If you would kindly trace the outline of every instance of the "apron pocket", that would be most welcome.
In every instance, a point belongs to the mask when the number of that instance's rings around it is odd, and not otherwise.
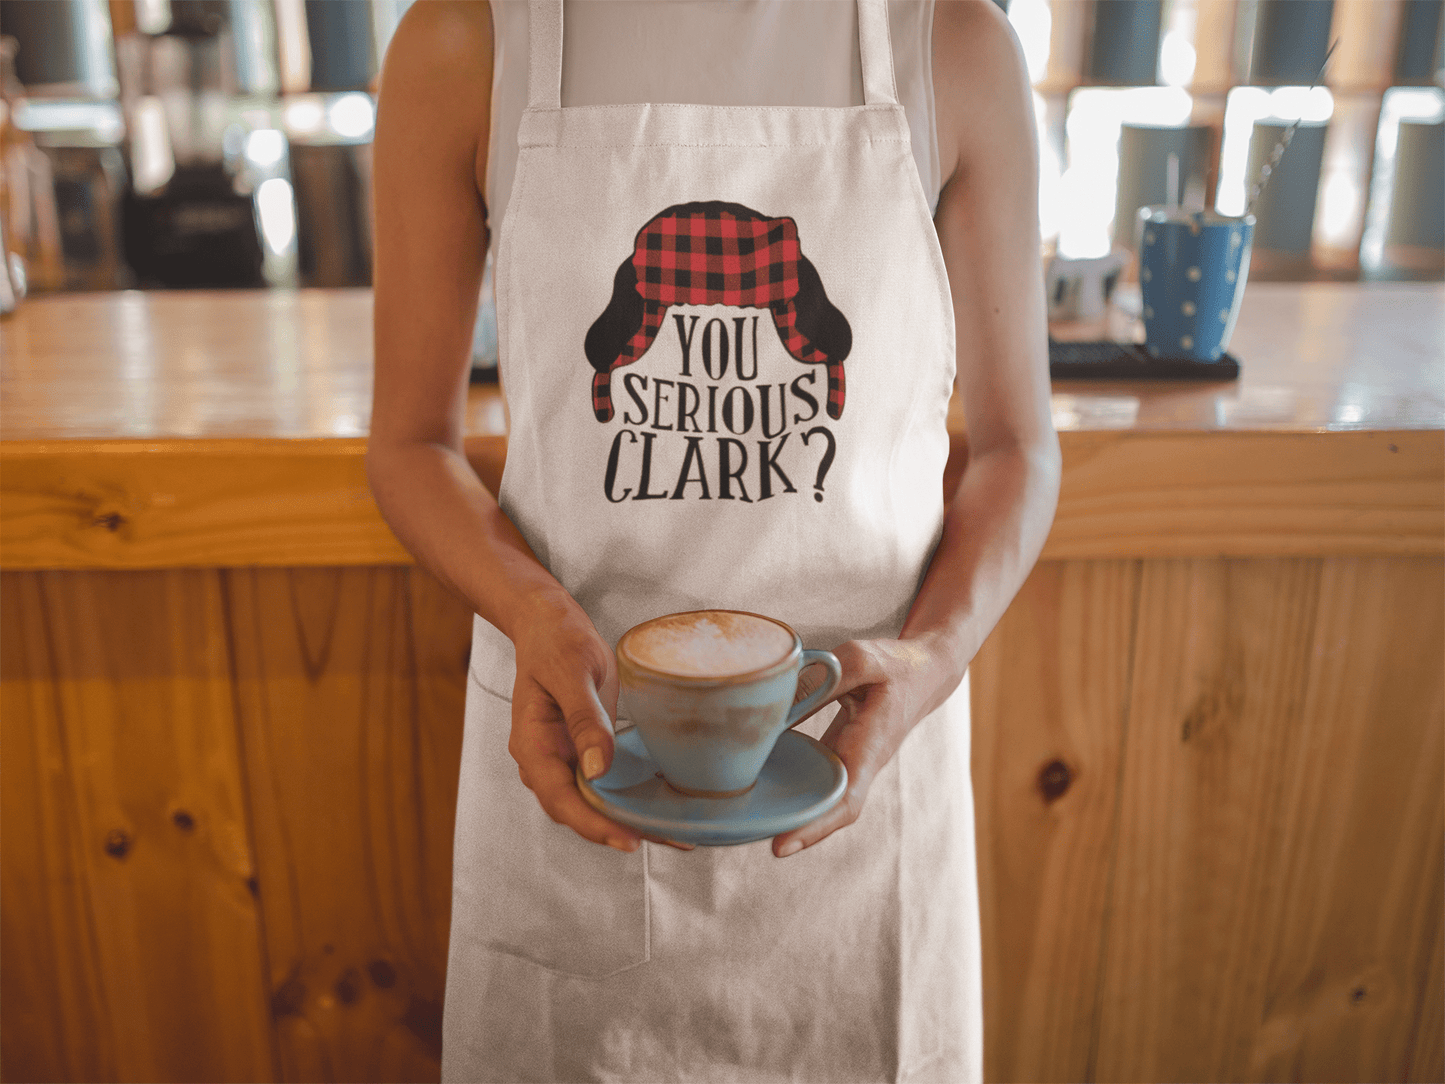
[[[457,885],[454,906],[470,911],[453,917],[453,926],[490,951],[516,956],[559,974],[587,978],[602,978],[647,962],[649,955],[646,845],[629,855],[589,841],[551,819],[520,780],[515,762],[506,748],[511,724],[511,701],[488,689],[475,674],[468,686],[466,729],[458,809]]]

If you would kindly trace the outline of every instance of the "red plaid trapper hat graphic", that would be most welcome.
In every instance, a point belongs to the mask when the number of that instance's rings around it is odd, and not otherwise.
[[[816,271],[800,250],[795,221],[790,218],[769,218],[741,205],[712,201],[672,206],[646,223],[636,236],[633,252],[617,271],[611,303],[588,332],[585,353],[596,371],[592,383],[592,406],[599,421],[609,421],[613,414],[610,383],[613,369],[635,362],[650,348],[671,305],[722,305],[768,309],[786,352],[802,363],[826,365],[828,389],[827,412],[834,419],[841,417],[845,395],[843,362],[851,347],[851,330],[844,316],[828,300]]]

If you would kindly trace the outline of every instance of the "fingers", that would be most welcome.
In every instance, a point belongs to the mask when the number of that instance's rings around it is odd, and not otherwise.
[[[576,768],[591,780],[609,771],[614,753],[613,724],[619,692],[614,655],[581,612],[563,613],[557,620],[533,624],[515,641],[518,669],[513,689],[512,726],[507,748],[518,766],[519,776],[551,819],[591,841],[631,853],[641,846],[642,834],[609,818],[586,803],[577,785]]]
[[[535,748],[529,751],[516,746],[515,729],[511,751],[518,764],[522,782],[532,791],[542,808],[553,821],[571,829],[588,840],[626,852],[634,852],[641,843],[641,834],[606,817],[586,803],[578,790],[572,768],[566,760],[552,752]]]
[[[531,789],[548,817],[590,840],[626,852],[635,851],[643,838],[685,851],[694,849],[694,845],[640,833],[601,814],[580,796],[572,765],[582,763],[585,775],[589,753],[598,757],[603,766],[591,776],[601,776],[610,767],[614,746],[610,717],[604,711],[596,688],[585,678],[553,697],[534,684],[530,697],[514,699],[514,724],[508,750],[517,762],[522,782]]]
[[[840,662],[841,678],[835,694],[840,697],[860,687],[880,682],[886,679],[886,673],[873,648],[865,642],[852,640],[837,646],[833,652]]]
[[[546,813],[553,821],[571,829],[588,840],[629,853],[636,850],[642,839],[684,850],[694,850],[694,845],[645,834],[613,821],[597,811],[583,799],[577,787],[573,771],[566,760],[545,748],[534,750],[530,757],[513,742],[511,749],[514,759],[518,759],[520,775],[523,783],[531,790]]]
[[[520,680],[514,690],[513,721],[507,749],[517,763],[521,782],[530,789],[549,817],[591,841],[629,852],[640,846],[641,834],[604,816],[585,802],[577,787],[573,766],[579,763],[578,743],[584,743],[580,758],[603,761],[597,775],[604,773],[612,755],[611,725],[588,678],[584,674],[556,698],[534,682]]]
[[[840,681],[830,696],[816,705],[792,725],[796,726],[834,703],[845,702],[858,689],[884,680],[886,674],[874,654],[864,642],[849,641],[833,649],[840,665]],[[813,663],[801,669],[793,704],[800,703],[811,694],[826,680],[827,671],[821,664]]]
[[[813,662],[807,665],[800,672],[797,687],[794,698],[794,703],[800,703],[820,687],[826,675],[826,668],[820,663]]]
[[[861,814],[873,778],[891,758],[899,739],[891,720],[895,707],[886,691],[887,674],[868,644],[852,640],[834,649],[843,672],[838,690],[839,711],[822,737],[822,744],[833,750],[848,770],[848,783],[842,799],[822,817],[799,828],[776,836],[772,845],[775,856],[786,857],[815,844],[836,831],[854,823]]]
[[[855,785],[851,780],[842,800],[830,810],[818,819],[799,829],[779,835],[773,840],[773,852],[776,857],[784,858],[815,844],[839,829],[853,824],[862,813],[867,787]]]
[[[873,778],[877,771],[889,758],[886,751],[857,719],[858,708],[846,700],[821,742],[837,754],[848,772],[848,782],[843,796],[837,804],[821,817],[800,828],[781,834],[774,839],[773,851],[776,857],[787,857],[815,844],[834,832],[854,823],[861,814]]]
[[[588,676],[579,673],[572,679],[558,684],[553,694],[560,710],[577,759],[587,780],[596,779],[610,769],[614,749],[613,732],[611,718],[603,704],[596,686]]]

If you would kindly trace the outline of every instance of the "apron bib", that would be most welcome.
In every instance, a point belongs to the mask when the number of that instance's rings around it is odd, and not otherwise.
[[[954,375],[954,324],[946,273],[894,87],[885,0],[857,0],[865,105],[846,108],[655,104],[561,108],[561,0],[531,3],[529,105],[519,124],[516,178],[495,257],[499,347],[511,429],[499,503],[537,554],[613,645],[630,626],[662,613],[716,607],[765,613],[790,623],[810,648],[898,634],[941,532],[947,408]],[[444,1028],[443,1080],[968,1080],[981,1078],[981,996],[966,684],[914,730],[874,785],[858,822],[788,860],[774,859],[768,842],[682,852],[646,843],[630,856],[588,842],[547,818],[506,752],[515,664],[510,642],[480,617],[475,624],[456,829],[452,923]],[[824,710],[799,729],[819,737],[833,712]]]

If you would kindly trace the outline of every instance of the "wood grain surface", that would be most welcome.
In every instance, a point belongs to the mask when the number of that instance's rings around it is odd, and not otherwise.
[[[1258,556],[1445,553],[1445,433],[1409,430],[1333,432],[1328,434],[1159,432],[1143,434],[1077,433],[1063,440],[1064,472],[1057,515],[1044,550],[1045,559],[1174,556]]]
[[[470,615],[425,574],[404,569],[255,570],[228,572],[241,730],[259,860],[271,1006],[284,1081],[424,1081],[437,1079],[450,905],[451,836],[455,813]]]
[[[148,442],[0,442],[0,566],[13,569],[353,565],[406,564],[411,560],[384,522],[367,489],[362,439],[341,440]],[[1314,554],[1445,553],[1445,434],[1435,431],[1300,433],[1063,433],[1064,471],[1059,508],[1043,556],[1085,559],[1151,556],[1272,556]],[[467,440],[468,460],[495,494],[505,460],[505,438],[481,436]],[[944,484],[955,483],[966,461],[966,439],[956,433]]]
[[[0,844],[3,848],[3,1003],[0,1060],[6,1080],[241,1081],[270,1079],[276,1071],[264,994],[261,914],[255,892],[255,860],[242,781],[220,572],[172,571],[141,573],[5,573],[0,584],[0,725],[5,753]]]
[[[1335,558],[1041,563],[973,666],[975,777],[985,938],[987,1078],[1002,1081],[1439,1080],[1442,1030],[1440,1006],[1445,778],[1442,705],[1442,564],[1435,559]],[[1069,614],[1068,584],[1086,576],[1109,597],[1088,596],[1090,629]],[[1074,779],[1051,804],[1045,801],[1052,762],[1054,783]],[[1048,875],[1069,862],[1071,875],[1055,883]],[[1100,782],[1094,764],[1119,774]]]
[[[1039,565],[972,666],[973,762],[984,951],[986,1077],[990,1080],[1077,1081],[1088,1079],[1089,1059],[1099,1011],[1098,980],[1107,916],[1113,850],[1117,843],[1117,808],[1139,568],[1138,561],[1079,561]]]
[[[359,438],[367,433],[371,393],[371,298],[369,290],[308,290],[106,292],[32,297],[0,325],[0,436],[8,440],[105,440]],[[1219,382],[1069,382],[1056,384],[1056,419],[1065,432],[1116,429],[1317,431],[1332,428],[1403,429],[1445,427],[1445,287],[1438,283],[1250,283],[1229,348],[1243,366],[1240,380]],[[506,431],[505,408],[495,388],[477,388],[471,394],[464,424],[471,435],[498,435]],[[1110,330],[1126,338],[1139,329],[1122,325]]]
[[[1442,772],[1440,559],[1387,557],[1042,562],[972,668],[989,1080],[1437,1080],[1441,1046]],[[434,1080],[445,956],[450,850],[470,614],[418,569],[332,569],[5,574],[0,585],[0,700],[4,729],[4,1080],[134,1079]]]
[[[379,516],[365,485],[364,442],[370,406],[370,295],[365,291],[68,294],[32,300],[0,327],[0,567],[22,569],[406,564],[408,558]],[[1439,553],[1445,545],[1445,290],[1434,284],[1320,284],[1252,285],[1241,314],[1234,348],[1248,363],[1235,383],[1059,383],[1053,407],[1065,455],[1063,494],[1047,557],[1085,557]],[[505,457],[506,409],[497,387],[475,387],[467,404],[468,456],[495,493]],[[950,479],[962,469],[963,411],[956,400],[949,416],[955,444]]]
[[[1415,1061],[1414,1045],[1441,1029],[1440,1017],[1420,1030],[1445,904],[1445,787],[1440,776],[1445,757],[1445,610],[1445,577],[1437,561],[1322,561],[1308,675],[1294,737],[1294,756],[1283,765],[1289,785],[1277,848],[1280,860],[1269,913],[1261,917],[1271,945],[1266,1008],[1248,1068],[1275,1077],[1286,1072],[1315,1080],[1402,1079]]]
[[[1421,1002],[1416,1024],[1414,1048],[1409,1073],[1406,1079],[1414,1084],[1438,1084],[1445,1079],[1445,1027],[1438,1023],[1445,1019],[1445,936],[1438,930],[1430,963],[1426,990]]]
[[[418,569],[347,569],[4,574],[0,589],[0,724],[5,750],[3,800],[3,1001],[0,1071],[6,1081],[437,1080],[450,896],[451,845],[471,615]]]
[[[366,479],[363,438],[272,441],[253,440],[56,442],[0,441],[0,567],[15,569],[70,568],[146,569],[207,567],[410,564],[411,558],[387,526],[373,500]],[[467,439],[468,462],[494,493],[498,489],[505,455],[505,437],[478,436]]]
[[[1102,983],[1105,1008],[1098,1037],[1097,1080],[1194,1080],[1204,1065],[1223,1079],[1241,1079],[1237,1046],[1251,1034],[1265,985],[1270,929],[1260,920],[1259,901],[1277,881],[1279,856],[1274,847],[1285,798],[1283,765],[1298,727],[1319,578],[1316,561],[1255,562],[1233,566],[1221,561],[1151,562],[1141,584],[1135,677],[1129,704],[1130,734],[1124,776],[1116,883],[1130,889],[1113,902]]]
[[[0,429],[7,439],[277,439],[363,436],[371,400],[371,291],[355,290],[129,291],[55,295],[31,298],[0,326]]]
[[[1442,906],[1441,737],[1442,578],[1438,561],[1157,561],[1146,564],[1141,590],[1119,833],[1094,1080],[1403,1080]],[[1391,634],[1400,622],[1412,630],[1407,644]]]

